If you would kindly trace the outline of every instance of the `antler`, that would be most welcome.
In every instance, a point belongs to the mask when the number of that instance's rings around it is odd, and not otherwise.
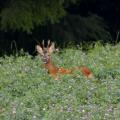
[[[51,47],[50,46],[51,41],[49,39],[48,41],[47,48]]]
[[[44,51],[47,51],[50,55],[52,53],[55,51],[55,43],[50,41],[50,40],[48,40],[48,44],[47,44],[47,47],[45,47],[45,43],[44,40],[43,40],[41,45],[38,45],[36,46],[36,49],[39,54],[43,55]],[[42,45],[42,46],[41,46]]]
[[[45,41],[43,39],[42,44],[42,48],[44,49],[45,48],[49,48],[51,43],[52,46],[50,39],[49,39],[47,43],[47,47],[45,47]]]
[[[44,40],[43,39],[42,44],[43,50],[45,47]]]

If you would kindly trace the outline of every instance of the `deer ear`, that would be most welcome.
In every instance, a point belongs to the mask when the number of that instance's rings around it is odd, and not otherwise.
[[[55,44],[56,43],[52,42],[50,47],[49,48],[49,53],[53,53],[55,50]]]
[[[43,48],[42,50],[41,46],[37,45],[36,48],[37,52],[41,55],[43,55]]]

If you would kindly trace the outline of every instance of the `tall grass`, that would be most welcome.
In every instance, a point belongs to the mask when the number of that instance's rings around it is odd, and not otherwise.
[[[0,120],[104,120],[102,119],[109,120],[118,120],[120,117],[120,45],[113,46],[107,45],[104,47],[98,44],[96,44],[94,49],[89,51],[87,54],[79,50],[67,49],[62,51],[61,54],[56,53],[52,57],[55,64],[62,67],[69,68],[77,66],[87,65],[93,72],[95,77],[90,80],[83,76],[81,72],[79,71],[74,72],[74,74],[70,75],[61,76],[59,81],[54,80],[47,72],[43,67],[42,62],[38,55],[34,59],[29,55],[14,57],[15,56],[0,58]]]

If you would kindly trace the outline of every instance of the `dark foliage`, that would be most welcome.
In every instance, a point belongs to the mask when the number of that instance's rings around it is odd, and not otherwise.
[[[43,39],[48,40],[46,39],[50,39],[54,41],[61,47],[70,47],[70,45],[76,45],[76,44],[84,46],[92,44],[97,41],[101,41],[103,43],[107,42],[111,43],[115,43],[119,42],[119,32],[120,26],[119,22],[120,16],[120,7],[119,9],[120,2],[116,0],[65,0],[67,1],[61,0],[57,0],[59,1],[54,0],[50,3],[49,0],[40,1],[36,0],[23,0],[19,1],[11,0],[1,0],[0,3],[0,30],[1,28],[0,35],[0,55],[5,54],[3,53],[7,53],[9,54],[18,52],[22,47],[25,51],[29,51],[29,53],[34,54],[35,52],[35,46],[37,43]]]

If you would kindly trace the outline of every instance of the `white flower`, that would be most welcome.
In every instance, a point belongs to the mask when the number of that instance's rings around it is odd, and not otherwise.
[[[33,118],[35,119],[36,117],[34,114]]]

